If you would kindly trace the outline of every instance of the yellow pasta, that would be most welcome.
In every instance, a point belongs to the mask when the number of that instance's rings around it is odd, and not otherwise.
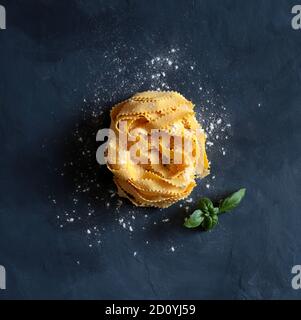
[[[131,98],[115,106],[111,111],[111,127],[117,138],[108,144],[108,153],[116,152],[117,163],[106,163],[114,175],[114,181],[117,186],[119,196],[127,198],[137,206],[143,206],[165,208],[189,196],[196,184],[196,178],[202,178],[209,174],[209,164],[206,153],[205,146],[206,136],[195,116],[194,105],[179,93],[170,91],[166,92],[146,91],[135,95]],[[125,148],[119,137],[123,133],[128,140]],[[141,162],[134,161],[138,157],[147,161]]]

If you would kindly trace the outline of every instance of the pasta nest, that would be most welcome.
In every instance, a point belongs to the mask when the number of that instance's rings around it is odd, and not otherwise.
[[[116,154],[116,163],[107,163],[108,168],[112,171],[119,196],[127,198],[137,206],[165,208],[189,196],[196,185],[196,178],[202,178],[209,174],[209,165],[205,148],[206,136],[195,116],[194,105],[179,93],[171,91],[164,92],[152,91],[146,91],[135,95],[129,99],[114,106],[111,111],[111,129],[115,134],[117,138],[108,141],[107,155]],[[165,144],[166,140],[159,138],[158,145],[154,147],[149,140],[154,131],[169,138],[169,146]],[[135,155],[148,160],[141,163],[133,160],[133,152],[129,150],[138,143],[145,148],[138,148]],[[119,136],[122,132],[130,141],[121,153],[121,144]],[[183,142],[188,136],[191,142],[190,152],[186,152]],[[155,148],[159,157],[159,162],[155,161],[152,152]],[[174,141],[182,141],[182,145],[176,149]],[[132,131],[135,131],[137,137],[133,137]],[[183,161],[175,161],[176,156]],[[169,164],[162,159],[170,159]]]

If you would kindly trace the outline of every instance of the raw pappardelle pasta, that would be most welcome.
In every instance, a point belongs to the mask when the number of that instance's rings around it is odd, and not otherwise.
[[[114,175],[114,181],[117,186],[119,196],[127,198],[137,206],[141,206],[165,208],[188,196],[196,185],[196,178],[202,178],[209,174],[209,165],[205,148],[206,136],[195,116],[194,105],[179,93],[171,92],[146,91],[135,95],[129,99],[114,106],[111,111],[111,130],[115,133],[116,139],[109,140],[107,154],[116,154],[115,163],[108,162],[107,165]],[[128,139],[126,147],[121,141],[121,133]]]

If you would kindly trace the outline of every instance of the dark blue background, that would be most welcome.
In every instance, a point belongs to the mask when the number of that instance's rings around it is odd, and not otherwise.
[[[91,298],[152,299],[210,298],[251,299],[301,298],[301,293],[291,288],[291,267],[301,263],[300,169],[301,109],[301,32],[291,29],[291,7],[298,1],[264,0],[240,1],[230,0],[177,1],[171,0],[150,1],[52,0],[0,0],[7,10],[7,30],[0,32],[0,128],[1,142],[0,171],[0,262],[7,270],[7,291],[0,291],[0,298]],[[165,211],[133,209],[136,215],[149,213],[149,220],[138,219],[141,225],[146,224],[146,231],[140,229],[131,236],[112,222],[114,214],[100,201],[93,204],[98,210],[92,222],[106,230],[100,246],[88,247],[89,240],[83,235],[90,222],[84,219],[73,227],[60,228],[56,217],[69,207],[71,182],[81,169],[85,172],[84,180],[97,171],[97,178],[103,185],[105,191],[112,186],[110,175],[96,166],[87,170],[85,162],[62,180],[54,169],[77,155],[77,144],[70,138],[74,125],[82,118],[83,99],[94,93],[86,84],[97,82],[104,93],[95,108],[108,110],[112,104],[134,94],[127,88],[120,88],[119,93],[111,99],[108,94],[116,85],[111,78],[110,67],[102,59],[104,51],[111,52],[117,43],[125,44],[124,49],[118,51],[121,62],[128,60],[131,54],[129,47],[139,56],[138,61],[128,64],[125,76],[128,82],[135,82],[132,73],[140,59],[154,55],[174,46],[185,45],[186,51],[209,77],[206,84],[218,92],[223,86],[222,95],[231,118],[232,134],[227,145],[228,155],[219,160],[212,151],[209,155],[218,179],[215,191],[209,191],[201,185],[196,192],[217,197],[245,185],[248,190],[247,198],[236,212],[223,217],[220,225],[210,233],[187,230],[181,227],[183,213],[177,205]],[[198,94],[176,76],[168,80],[173,89],[179,90],[194,101],[198,101]],[[96,134],[95,122],[86,118],[80,125],[81,131]],[[92,193],[80,199],[83,207],[77,209],[79,215],[86,216],[85,202]],[[171,219],[170,223],[153,225],[152,221],[164,216]],[[55,192],[57,199],[55,207],[47,197]],[[147,84],[137,84],[137,91],[148,89]],[[123,209],[126,215],[131,206],[127,204]],[[171,245],[176,247],[175,253],[168,250]],[[147,247],[145,240],[151,241]]]

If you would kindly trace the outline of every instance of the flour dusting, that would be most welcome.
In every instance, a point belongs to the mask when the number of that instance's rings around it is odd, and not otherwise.
[[[226,107],[221,96],[222,88],[218,92],[210,86],[207,74],[203,74],[202,67],[197,65],[192,57],[188,56],[186,50],[178,47],[173,47],[159,54],[139,56],[135,48],[127,48],[120,46],[116,46],[113,51],[104,52],[100,58],[102,62],[102,70],[100,74],[93,58],[87,63],[93,80],[87,84],[88,95],[83,100],[80,115],[72,135],[73,142],[70,146],[70,140],[65,140],[66,148],[70,147],[71,151],[68,159],[54,172],[64,181],[68,179],[68,195],[60,195],[53,191],[49,198],[55,210],[59,210],[57,216],[58,224],[61,229],[68,228],[76,225],[86,239],[89,248],[100,247],[110,233],[125,232],[132,238],[137,233],[145,233],[146,238],[150,229],[160,225],[167,227],[171,221],[170,216],[162,217],[163,210],[151,213],[146,208],[136,208],[128,204],[126,200],[119,198],[113,183],[107,180],[109,185],[105,184],[103,180],[110,177],[103,167],[101,175],[95,158],[96,146],[95,141],[96,131],[101,128],[101,121],[112,105],[130,96],[139,91],[152,90],[171,90],[178,91],[196,104],[195,110],[198,118],[206,133],[207,137],[206,147],[211,160],[211,150],[222,157],[227,156],[227,141],[231,135],[231,125]],[[197,199],[190,197],[175,206],[180,215],[190,213]],[[205,189],[213,189],[217,179],[215,175],[211,175],[198,183],[205,185]],[[167,251],[174,253],[176,249],[175,243],[171,243]],[[88,122],[88,131],[80,127],[82,123]],[[103,226],[110,225],[110,232]],[[145,245],[149,245],[149,239],[145,239]],[[223,161],[215,156],[214,161]],[[96,126],[90,128],[89,121]],[[133,251],[133,256],[137,257],[137,251]],[[70,200],[68,205],[66,197]],[[44,143],[41,148],[46,148]],[[127,55],[123,56],[126,50]]]

